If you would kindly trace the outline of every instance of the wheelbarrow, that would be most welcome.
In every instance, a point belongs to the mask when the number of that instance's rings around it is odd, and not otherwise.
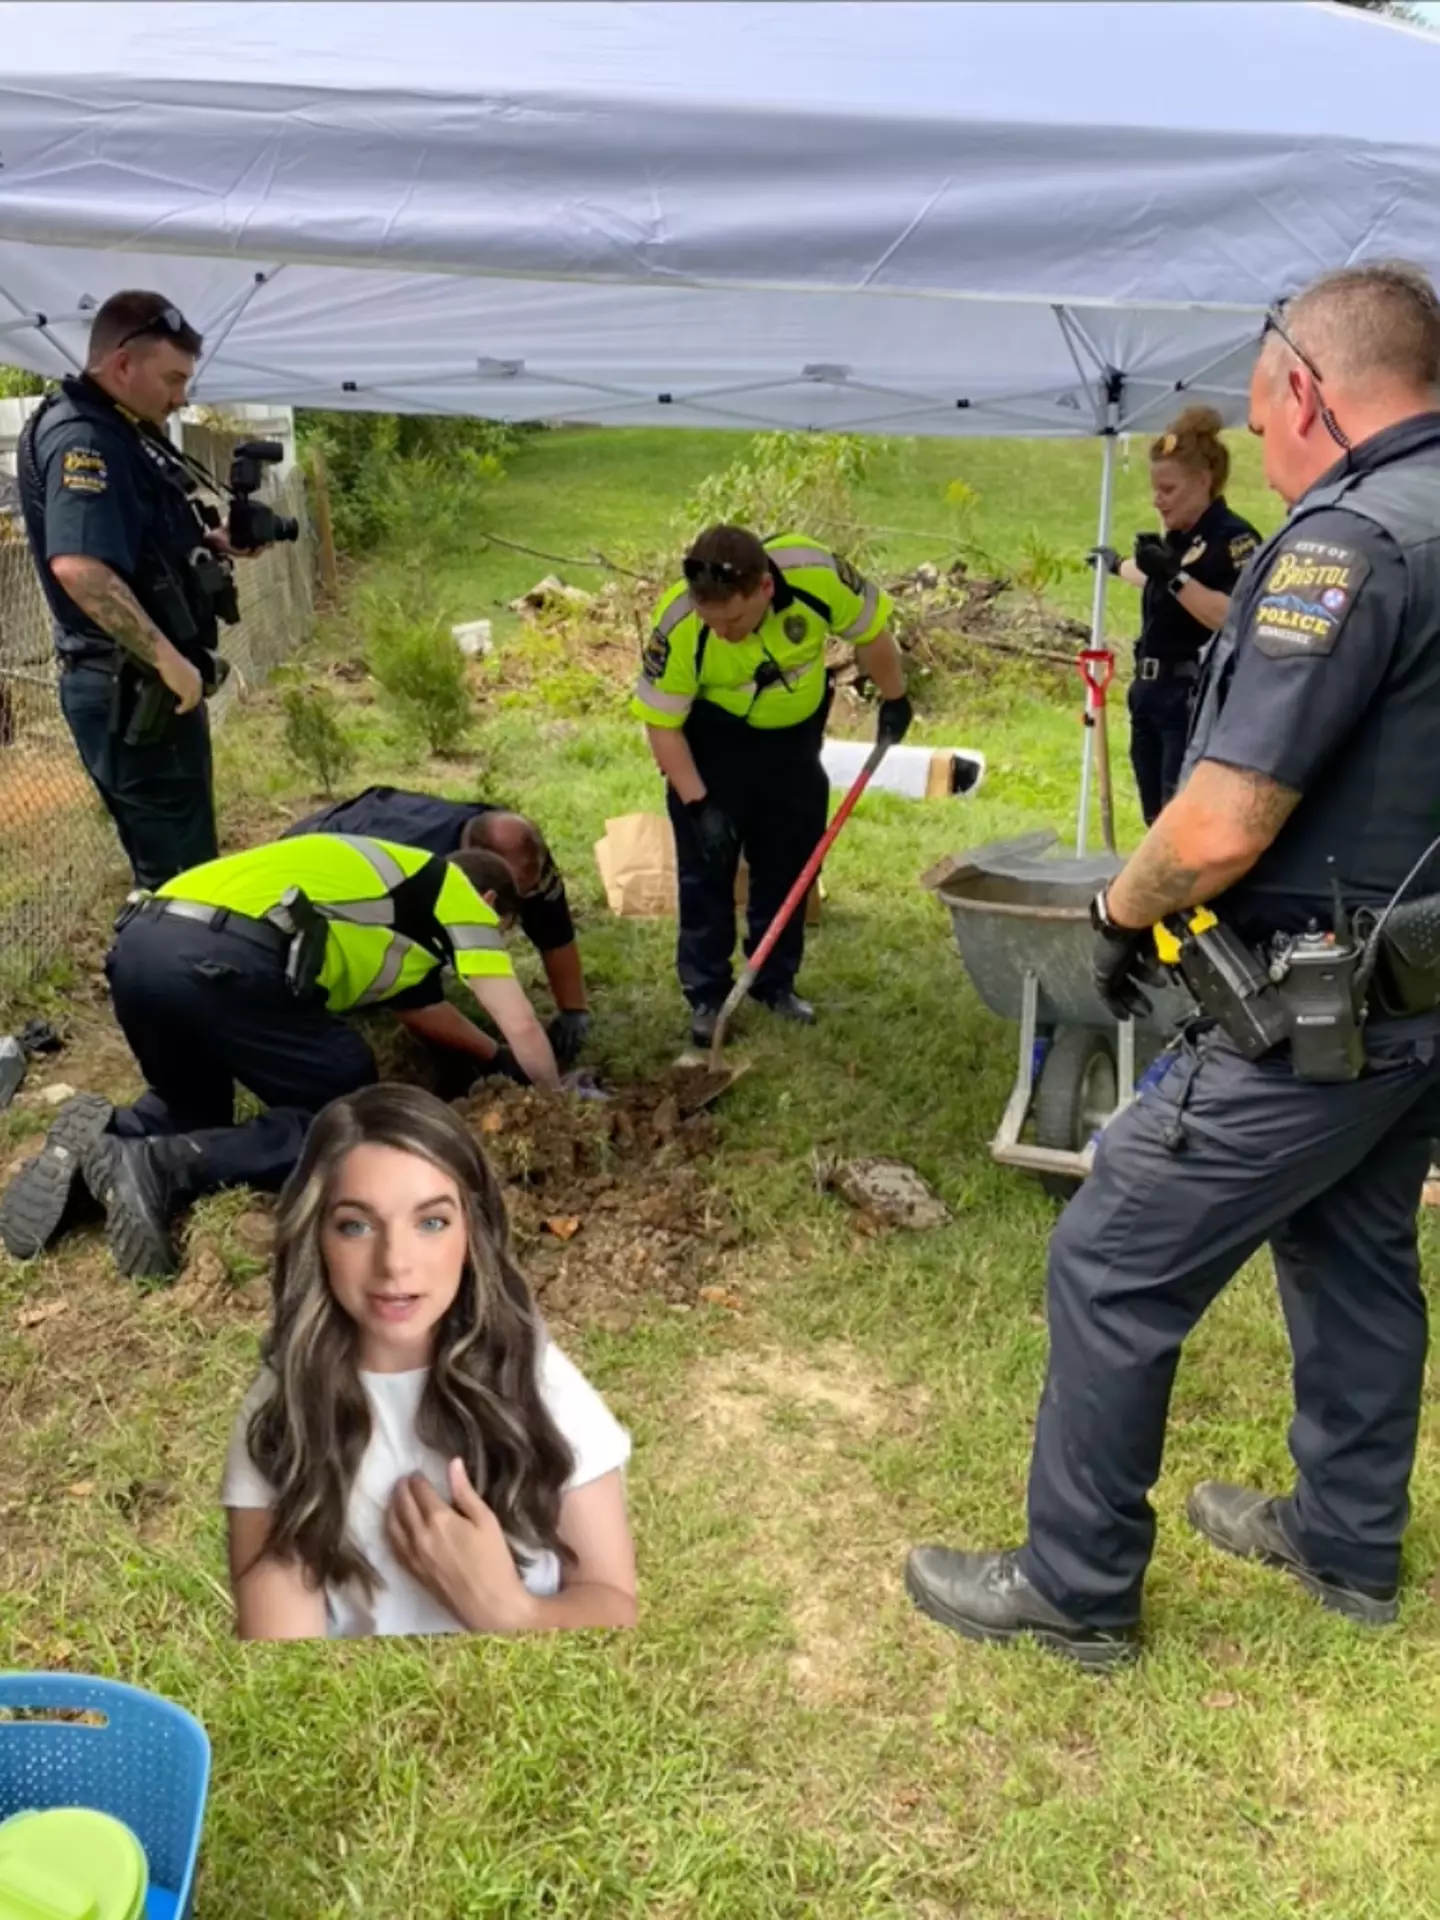
[[[1032,1172],[1053,1196],[1066,1199],[1090,1171],[1098,1136],[1137,1091],[1137,1062],[1149,1067],[1193,1006],[1179,987],[1146,988],[1154,1007],[1143,1023],[1115,1020],[1102,1001],[1092,979],[1090,901],[1124,864],[1117,855],[1103,851],[1061,858],[1047,857],[1059,835],[1045,830],[949,857],[922,878],[950,913],[959,954],[975,990],[990,1011],[1018,1024],[1017,1075],[990,1152],[999,1163]]]

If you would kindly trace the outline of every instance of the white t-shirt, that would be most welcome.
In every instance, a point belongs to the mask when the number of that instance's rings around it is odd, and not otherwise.
[[[385,1519],[392,1492],[402,1476],[420,1471],[448,1505],[450,1499],[446,1458],[417,1439],[415,1425],[429,1372],[423,1369],[398,1373],[359,1373],[370,1408],[372,1432],[350,1495],[347,1523],[350,1540],[364,1552],[382,1579],[372,1601],[354,1584],[326,1589],[329,1638],[464,1631],[461,1622],[423,1587],[394,1556],[386,1536]],[[537,1365],[541,1398],[576,1458],[566,1491],[585,1485],[626,1464],[632,1451],[629,1436],[575,1365],[547,1340]],[[250,1458],[245,1434],[252,1414],[270,1392],[271,1377],[263,1371],[247,1394],[234,1425],[222,1483],[221,1502],[228,1509],[266,1509],[274,1504],[273,1490]],[[538,1597],[551,1597],[560,1590],[560,1563],[554,1552],[543,1551],[531,1562],[515,1556],[526,1589]]]

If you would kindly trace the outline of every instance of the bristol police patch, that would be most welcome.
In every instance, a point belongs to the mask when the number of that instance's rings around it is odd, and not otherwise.
[[[1333,650],[1358,593],[1371,570],[1369,560],[1355,548],[1314,539],[1295,538],[1279,551],[1250,617],[1249,633],[1259,651],[1270,659],[1327,655]]]
[[[850,561],[840,556],[835,556],[835,571],[842,583],[854,594],[863,595],[866,589],[866,583],[864,578]]]
[[[1232,563],[1238,566],[1244,563],[1256,550],[1259,544],[1258,538],[1253,534],[1247,533],[1236,536],[1229,542],[1229,556]]]
[[[642,670],[645,678],[657,683],[663,676],[669,661],[671,648],[669,637],[656,629],[651,634],[642,653]]]
[[[83,494],[97,495],[105,493],[108,483],[108,471],[104,457],[97,450],[85,448],[69,448],[63,453],[61,483],[62,489]]]

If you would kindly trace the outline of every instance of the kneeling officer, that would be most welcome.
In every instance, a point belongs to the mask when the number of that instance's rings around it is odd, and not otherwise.
[[[115,1109],[97,1095],[79,1094],[62,1109],[41,1153],[15,1177],[0,1204],[0,1239],[17,1258],[37,1254],[61,1227],[77,1172],[107,1212],[110,1247],[123,1274],[171,1272],[170,1220],[178,1207],[219,1188],[244,1184],[276,1191],[297,1160],[311,1119],[329,1100],[379,1079],[371,1048],[340,1014],[382,1004],[425,1038],[473,1052],[479,1070],[494,1052],[488,1038],[442,996],[441,969],[451,966],[495,1022],[521,1070],[537,1085],[558,1090],[559,1076],[546,1034],[512,972],[495,906],[514,911],[508,872],[493,855],[462,851],[445,860],[386,841],[318,835],[249,849],[183,873],[152,895],[131,895],[106,964],[117,1018],[149,1085],[133,1108]],[[237,1080],[269,1109],[237,1127],[233,1108]]]

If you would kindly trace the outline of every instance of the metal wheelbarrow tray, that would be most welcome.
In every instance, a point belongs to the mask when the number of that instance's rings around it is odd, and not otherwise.
[[[1089,1173],[1099,1133],[1135,1095],[1137,1057],[1150,1063],[1191,1008],[1188,996],[1176,987],[1147,988],[1155,1008],[1144,1023],[1116,1022],[1093,987],[1089,901],[1124,863],[1109,852],[1050,858],[1059,836],[1048,830],[984,846],[947,859],[922,879],[949,911],[960,956],[977,993],[989,1010],[1019,1026],[1016,1079],[991,1150],[997,1162],[1036,1173],[1049,1191],[1063,1198]],[[1034,1143],[1020,1137],[1033,1116]]]

